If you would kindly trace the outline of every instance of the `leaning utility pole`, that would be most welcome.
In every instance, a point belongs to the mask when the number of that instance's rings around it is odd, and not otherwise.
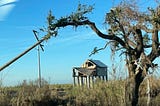
[[[20,58],[34,48],[38,45],[42,43],[44,40],[45,42],[45,37],[44,37],[35,44],[23,52],[19,55],[14,58],[7,63],[5,64],[1,67],[0,66],[0,71],[1,71],[7,67]]]
[[[38,45],[38,50],[37,48],[38,54],[38,83],[40,84],[38,84],[41,89],[42,82],[41,84],[41,69],[40,56],[40,48],[41,46],[41,50],[44,51],[43,46],[41,43]],[[33,32],[37,41],[39,41],[37,34],[38,32],[34,30],[33,31]]]

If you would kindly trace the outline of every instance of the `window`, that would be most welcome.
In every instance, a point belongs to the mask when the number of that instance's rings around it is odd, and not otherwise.
[[[91,62],[87,62],[86,65],[87,67],[91,67],[94,66]]]

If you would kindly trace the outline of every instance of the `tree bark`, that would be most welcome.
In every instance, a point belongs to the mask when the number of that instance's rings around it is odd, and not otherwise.
[[[134,76],[134,84],[133,82],[134,86],[132,87],[134,87],[132,93],[133,93],[132,96],[133,94],[132,99],[132,106],[137,106],[138,105],[139,93],[139,89],[140,85],[142,82],[144,78],[142,74],[142,72],[140,72]],[[142,71],[144,70],[139,70]]]
[[[146,73],[147,67],[143,66],[145,67],[143,69],[139,68],[138,71],[139,72],[135,72],[137,71],[136,67],[137,68],[133,63],[132,64],[128,64],[129,79],[127,80],[125,90],[126,88],[125,92],[126,106],[133,105],[131,106],[136,106],[138,105],[139,93],[139,88],[145,77]]]

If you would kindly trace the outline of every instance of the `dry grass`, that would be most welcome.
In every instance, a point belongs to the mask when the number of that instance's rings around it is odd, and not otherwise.
[[[89,88],[85,86],[81,87],[74,87],[71,85],[50,85],[46,83],[43,84],[42,88],[38,88],[37,84],[34,82],[24,82],[18,86],[14,87],[1,87],[0,90],[0,106],[125,106],[125,81],[119,80],[115,80],[106,82],[101,81],[97,81],[93,88]],[[159,94],[160,83],[159,79],[150,78],[151,86],[151,97],[150,106],[158,106],[160,103],[160,92]],[[146,106],[147,100],[146,91],[145,83],[146,85],[146,83],[145,80],[141,86],[140,93],[139,106]]]
[[[74,98],[74,102],[76,106],[116,106],[116,105],[120,106],[124,106],[124,89],[123,87],[125,86],[121,86],[125,83],[122,81],[118,81],[120,83],[117,83],[117,81],[110,81],[108,83],[100,81],[98,81],[94,86],[93,88],[81,87],[82,88],[77,87],[72,90],[70,94],[72,98],[73,96]]]

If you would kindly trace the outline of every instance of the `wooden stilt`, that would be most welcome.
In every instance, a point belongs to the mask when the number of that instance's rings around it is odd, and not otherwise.
[[[75,80],[76,74],[74,68],[73,70],[73,78],[74,86],[76,86],[76,81]]]
[[[83,76],[81,76],[81,86],[83,86]]]
[[[80,86],[80,83],[79,76],[77,76],[78,86]]]
[[[86,87],[88,85],[88,81],[87,76],[85,77],[86,81]]]
[[[90,76],[88,76],[88,86],[90,89]]]
[[[92,76],[92,87],[94,87],[94,76]]]
[[[108,78],[106,74],[105,78],[106,76],[106,81],[108,81]]]
[[[74,86],[76,86],[75,77],[73,75]]]
[[[105,77],[103,75],[102,77],[103,81],[105,81]]]

